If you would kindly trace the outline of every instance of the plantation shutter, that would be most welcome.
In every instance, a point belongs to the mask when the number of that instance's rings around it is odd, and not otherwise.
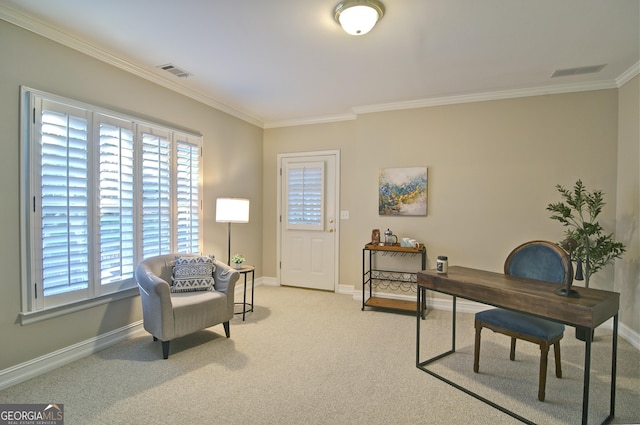
[[[162,130],[140,127],[140,139],[142,143],[142,192],[141,196],[142,206],[142,250],[143,258],[170,253],[171,248],[171,147],[168,134]]]
[[[88,120],[86,111],[43,100],[40,112],[41,122],[39,135],[40,141],[40,176],[39,203],[33,203],[39,205],[42,266],[40,279],[42,283],[42,292],[45,297],[58,295],[87,289],[89,285],[89,208],[88,169],[89,160],[88,149]]]
[[[321,162],[288,164],[286,168],[286,192],[287,200],[286,227],[290,229],[323,230],[324,192],[324,164]]]
[[[21,213],[25,219],[20,229],[21,242],[24,246],[21,317],[24,323],[46,317],[54,309],[57,314],[107,294],[123,293],[135,288],[134,270],[140,261],[151,256],[173,253],[200,253],[202,244],[202,206],[200,198],[202,191],[202,136],[182,132],[72,100],[23,87],[20,113],[23,132],[20,196]]]
[[[200,198],[199,194],[200,170],[199,164],[200,158],[200,147],[196,144],[190,143],[188,137],[176,136],[176,142],[177,160],[176,193],[177,215],[177,252],[182,253],[200,253]]]
[[[99,217],[100,281],[102,285],[113,283],[132,278],[135,264],[134,241],[134,156],[133,123],[122,120],[103,116],[99,116]]]

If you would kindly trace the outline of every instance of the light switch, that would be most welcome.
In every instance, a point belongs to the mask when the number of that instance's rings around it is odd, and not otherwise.
[[[340,218],[344,220],[350,219],[349,218],[349,211],[347,210],[341,210],[340,214]]]

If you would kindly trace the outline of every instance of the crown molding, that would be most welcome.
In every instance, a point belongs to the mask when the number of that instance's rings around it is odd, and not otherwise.
[[[26,15],[7,6],[0,4],[0,18],[15,25],[80,52],[94,58],[183,95],[254,125],[262,128],[264,124],[259,118],[231,107],[211,97],[204,95],[177,82],[156,74],[144,68],[134,64],[105,50],[69,34],[36,18]]]
[[[640,61],[633,65],[626,71],[617,78],[616,81],[618,88],[622,87],[625,84],[635,77],[635,76],[640,75]]]
[[[266,129],[272,128],[289,127],[305,125],[320,124],[353,120],[357,120],[357,115],[354,113],[346,113],[348,114],[343,114],[324,116],[305,118],[286,120],[265,122],[264,127]]]
[[[355,107],[354,111],[357,115],[368,113],[383,112],[397,110],[449,105],[517,98],[566,93],[607,89],[619,88],[615,81],[602,81],[604,82],[583,83],[538,87],[523,89],[508,90],[470,94],[422,99],[410,101]]]
[[[352,114],[337,115],[284,121],[267,122],[264,128],[271,128],[306,125],[357,119],[357,116],[362,114],[384,112],[468,103],[547,95],[620,88],[619,79],[615,80],[589,83],[580,83],[500,91],[420,99],[416,100],[354,107]],[[639,73],[633,68],[622,75],[630,75],[627,81]]]

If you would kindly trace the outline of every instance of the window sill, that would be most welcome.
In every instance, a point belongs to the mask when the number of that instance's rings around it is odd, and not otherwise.
[[[115,301],[139,295],[139,291],[137,287],[133,287],[125,290],[91,299],[77,302],[70,304],[33,312],[20,312],[19,319],[21,325],[27,325],[40,322],[72,313],[88,309]]]

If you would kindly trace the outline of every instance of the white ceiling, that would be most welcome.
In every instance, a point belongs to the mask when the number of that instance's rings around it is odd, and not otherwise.
[[[264,127],[346,119],[363,112],[494,98],[617,87],[625,76],[637,75],[640,57],[640,0],[384,0],[386,15],[368,35],[357,37],[346,35],[333,19],[332,10],[339,0],[0,0],[0,17],[87,52]],[[557,69],[607,64],[599,73],[556,78],[549,77]],[[194,75],[180,79],[156,68],[170,62]]]

